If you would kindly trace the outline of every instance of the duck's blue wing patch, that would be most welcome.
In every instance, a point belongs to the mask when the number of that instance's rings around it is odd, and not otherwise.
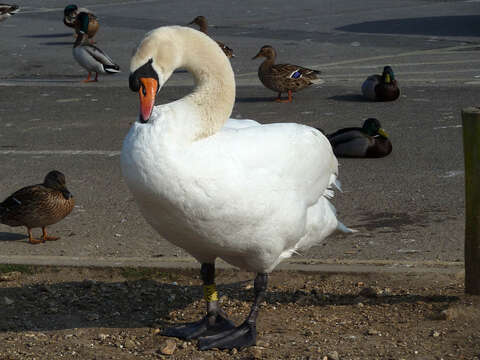
[[[290,78],[297,79],[301,77],[302,75],[301,73],[298,69],[296,70],[290,74]]]

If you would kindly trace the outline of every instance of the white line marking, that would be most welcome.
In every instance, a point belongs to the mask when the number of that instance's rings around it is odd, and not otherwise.
[[[425,50],[419,50],[396,54],[383,55],[363,58],[354,59],[346,60],[324,64],[306,65],[306,67],[313,68],[318,68],[333,67],[335,66],[362,62],[367,61],[377,60],[407,56],[434,54],[442,52],[466,49],[479,47],[477,43],[476,45],[463,45],[444,48],[433,49]],[[246,76],[250,75],[257,74],[255,71],[251,73],[247,73],[236,75],[239,76]]]
[[[445,126],[433,127],[434,130],[440,129],[455,128],[460,128],[463,126],[460,124],[458,125]]]
[[[26,150],[0,150],[0,155],[27,155],[31,156],[42,155],[81,155],[106,156],[111,157],[120,155],[120,151],[93,150],[34,150],[30,151]]]

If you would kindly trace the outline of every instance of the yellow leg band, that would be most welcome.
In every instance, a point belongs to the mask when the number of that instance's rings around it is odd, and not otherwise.
[[[208,302],[214,301],[218,301],[218,293],[216,289],[216,285],[214,284],[210,284],[212,285],[204,285],[203,287],[204,295],[204,299]]]

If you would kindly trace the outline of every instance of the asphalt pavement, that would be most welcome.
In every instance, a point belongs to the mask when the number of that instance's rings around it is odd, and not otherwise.
[[[119,162],[122,141],[138,112],[138,97],[128,89],[129,60],[135,48],[148,30],[164,25],[189,23],[196,15],[205,15],[211,24],[210,35],[233,48],[236,56],[232,61],[237,83],[237,97],[232,117],[254,119],[263,123],[294,122],[320,127],[328,133],[349,126],[359,126],[366,117],[377,117],[391,137],[394,152],[384,159],[340,159],[340,179],[344,191],[333,198],[341,222],[360,231],[351,236],[335,235],[305,254],[296,256],[290,264],[362,264],[408,267],[419,265],[459,266],[463,260],[464,222],[464,176],[460,110],[477,104],[480,81],[480,6],[478,1],[406,1],[399,2],[370,1],[223,1],[98,1],[81,3],[99,15],[100,25],[96,43],[120,65],[122,72],[112,76],[99,75],[99,83],[80,83],[87,73],[72,58],[73,32],[61,23],[65,2],[53,0],[40,5],[35,1],[17,1],[23,10],[0,25],[0,197],[4,198],[22,186],[40,182],[49,170],[56,169],[66,173],[68,187],[76,197],[77,205],[71,215],[48,229],[61,240],[34,246],[28,243],[25,229],[0,225],[0,262],[78,264],[92,263],[117,264],[193,263],[186,253],[160,238],[143,219],[122,179]],[[278,62],[288,62],[320,69],[326,84],[295,94],[293,104],[279,104],[272,101],[276,94],[263,87],[257,77],[259,62],[250,59],[266,43],[278,50]],[[361,82],[369,75],[380,72],[387,63],[392,66],[400,84],[401,96],[395,103],[377,103],[364,100],[360,95]],[[193,83],[189,73],[179,70],[161,91],[157,103],[166,103],[190,92]]]

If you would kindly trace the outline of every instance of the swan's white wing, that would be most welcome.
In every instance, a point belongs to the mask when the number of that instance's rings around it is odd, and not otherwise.
[[[226,123],[225,122],[224,128],[233,129],[237,129],[249,127],[254,126],[258,126],[262,125],[258,122],[254,120],[248,119],[237,119],[229,118]]]

